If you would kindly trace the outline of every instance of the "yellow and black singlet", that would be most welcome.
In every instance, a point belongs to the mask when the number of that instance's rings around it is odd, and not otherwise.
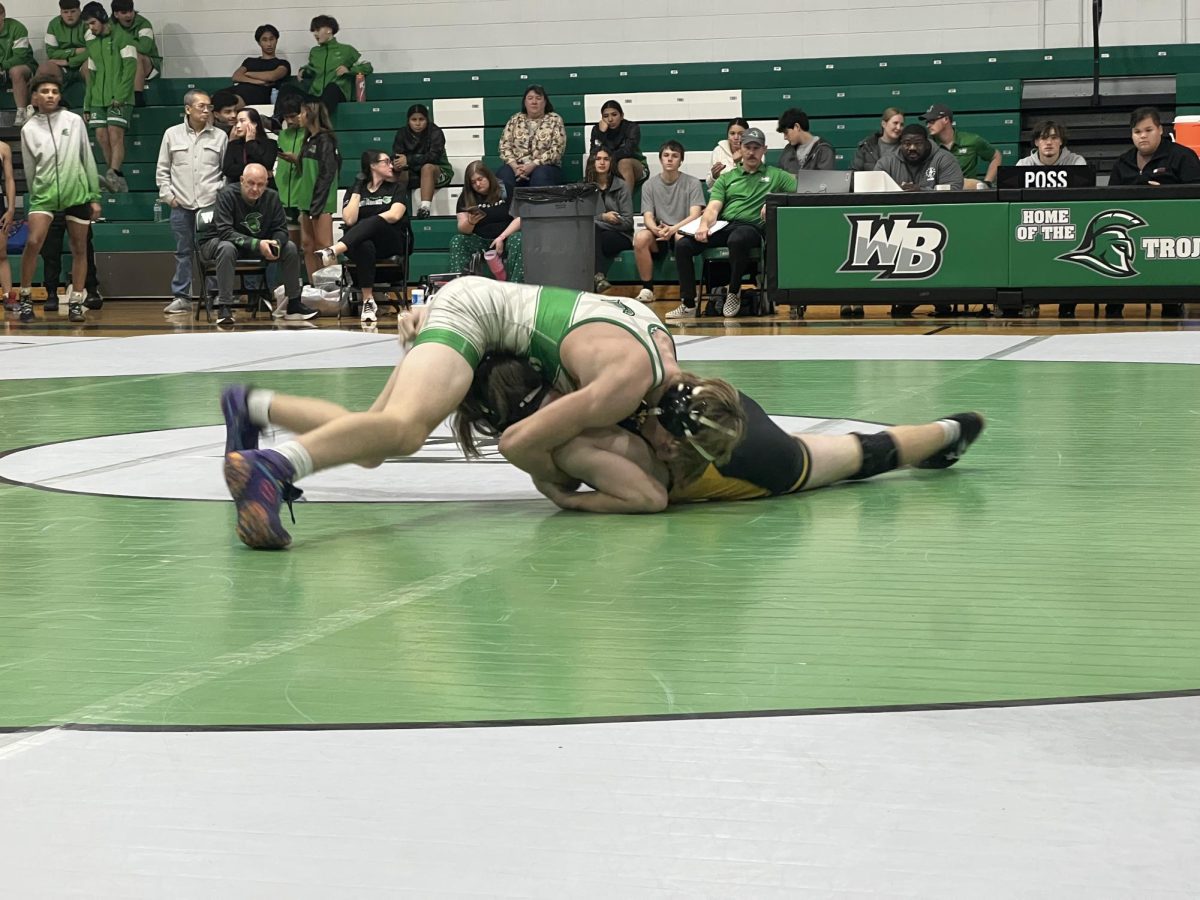
[[[739,391],[739,397],[747,418],[745,436],[735,449],[729,462],[720,466],[710,463],[698,478],[683,486],[672,486],[668,497],[672,503],[701,502],[711,500],[744,500],[791,493],[802,489],[807,482],[811,469],[810,453],[802,443],[775,424],[754,400]]]

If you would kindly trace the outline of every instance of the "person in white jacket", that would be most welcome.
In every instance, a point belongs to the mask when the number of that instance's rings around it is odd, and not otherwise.
[[[1021,167],[1065,166],[1087,165],[1084,157],[1069,150],[1067,146],[1068,140],[1066,129],[1054,120],[1044,120],[1034,125],[1031,136],[1033,148],[1031,154],[1019,160],[1017,165]]]
[[[23,165],[29,192],[27,201],[28,239],[22,255],[19,317],[22,322],[34,321],[31,299],[31,285],[41,247],[57,212],[64,212],[72,256],[72,276],[68,299],[69,321],[84,322],[85,287],[87,272],[87,235],[91,224],[101,213],[98,175],[85,123],[79,115],[60,108],[61,92],[59,81],[51,76],[36,76],[31,83],[32,103],[35,113],[22,127],[21,138]]]
[[[749,128],[749,124],[747,120],[741,117],[730,120],[727,127],[727,138],[719,142],[713,149],[710,164],[710,173],[707,179],[707,185],[711,188],[721,174],[734,168],[741,162],[741,134]]]

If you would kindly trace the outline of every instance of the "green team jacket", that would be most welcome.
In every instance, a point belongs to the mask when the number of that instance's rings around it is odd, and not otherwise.
[[[156,43],[155,32],[150,21],[137,12],[131,24],[127,29],[114,16],[110,21],[115,30],[124,31],[131,39],[138,53],[149,57],[158,73],[162,73],[162,57]]]
[[[67,26],[60,16],[55,16],[46,27],[45,41],[46,55],[51,60],[66,60],[68,64],[67,69],[74,70],[80,68],[87,58],[86,54],[76,53],[79,48],[86,49],[89,30],[86,24],[80,19],[75,26]]]
[[[360,53],[350,45],[340,43],[333,37],[326,44],[314,46],[310,51],[308,63],[299,71],[302,79],[311,79],[310,92],[318,97],[329,83],[335,83],[347,100],[353,98],[353,76],[360,74],[369,75],[374,69],[369,62],[360,60]],[[334,73],[341,66],[345,66],[350,71],[346,75],[338,76]]]
[[[27,210],[45,212],[61,211],[82,204],[100,201],[96,165],[84,122],[80,116],[67,110],[57,110],[49,115],[39,113],[30,118],[21,130],[20,138],[25,176],[28,183]]]
[[[6,18],[0,32],[0,65],[6,73],[12,66],[23,65],[29,66],[32,70],[37,68],[26,27],[16,19]]]
[[[311,198],[316,171],[314,167],[306,170],[302,165],[294,165],[280,158],[277,163],[275,176],[277,191],[284,207],[300,209],[306,212]],[[283,128],[279,133],[277,147],[279,153],[290,153],[299,157],[302,151],[306,133],[302,128]]]
[[[88,110],[109,106],[115,103],[131,105],[134,101],[134,88],[138,51],[133,41],[124,30],[110,25],[106,33],[88,41],[88,66],[91,73],[85,93],[84,106]]]

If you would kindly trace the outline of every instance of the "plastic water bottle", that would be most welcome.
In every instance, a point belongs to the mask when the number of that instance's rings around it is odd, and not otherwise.
[[[425,290],[422,288],[412,288],[410,295],[410,302],[412,306],[424,305],[425,300]]]
[[[162,223],[164,219],[163,212],[163,204],[160,198],[157,197],[153,205],[153,221],[156,223]]]
[[[489,250],[484,252],[484,259],[495,279],[502,282],[507,280],[506,270],[502,259],[496,251]]]

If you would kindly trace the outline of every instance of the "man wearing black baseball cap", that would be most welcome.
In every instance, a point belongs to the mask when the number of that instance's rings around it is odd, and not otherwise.
[[[966,180],[965,187],[969,190],[978,187],[981,182],[989,187],[994,186],[998,169],[1001,163],[1001,153],[977,134],[955,130],[953,111],[945,104],[935,103],[920,117],[927,125],[930,138],[954,155]]]
[[[729,252],[730,283],[723,305],[724,316],[736,316],[740,310],[740,288],[742,276],[749,270],[751,252],[761,246],[767,193],[796,192],[796,178],[781,168],[765,164],[766,138],[761,128],[750,128],[741,134],[742,159],[739,166],[723,173],[716,179],[694,235],[680,234],[675,247],[676,264],[679,277],[681,305],[667,314],[669,320],[696,316],[696,290],[693,259],[707,248],[728,246]],[[728,224],[718,229],[714,228],[719,219]]]

